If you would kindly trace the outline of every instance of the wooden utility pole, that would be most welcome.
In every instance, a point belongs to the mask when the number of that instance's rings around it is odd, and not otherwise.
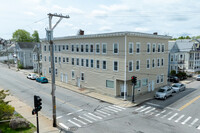
[[[52,88],[52,93],[51,91],[52,99],[53,115],[53,127],[57,127],[56,120],[56,99],[55,92],[56,88],[55,83],[55,70],[54,57],[53,36],[53,31],[54,29],[62,19],[63,18],[69,18],[68,14],[67,16],[63,16],[62,14],[57,15],[59,14],[52,14],[50,13],[48,14],[49,18],[49,29],[46,29],[47,39],[48,40],[50,44],[50,48],[51,62],[51,72]],[[52,18],[54,17],[58,17],[60,18],[54,26],[52,28]]]

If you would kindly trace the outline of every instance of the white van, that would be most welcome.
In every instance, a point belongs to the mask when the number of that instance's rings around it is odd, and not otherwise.
[[[33,80],[37,78],[37,75],[35,73],[31,73],[27,75],[28,80],[29,79],[33,79]]]

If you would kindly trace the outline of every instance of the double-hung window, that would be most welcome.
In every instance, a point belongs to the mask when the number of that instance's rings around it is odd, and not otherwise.
[[[88,53],[89,51],[89,45],[87,44],[85,45],[86,49],[85,47],[85,52]]]
[[[163,45],[162,43],[162,52],[164,52],[165,48],[164,50],[165,46],[164,43]]]
[[[92,69],[94,66],[94,60],[92,58],[90,61],[91,64],[90,65]]]
[[[152,52],[155,53],[156,51],[156,44],[154,42],[153,45]]]
[[[65,49],[65,45],[63,45],[63,52]]]
[[[136,44],[136,53],[139,54],[140,52],[140,43],[138,41]]]
[[[67,56],[66,58],[66,62],[68,63],[69,62],[69,58]]]
[[[163,83],[164,81],[164,75],[160,75],[160,82]]]
[[[61,57],[59,57],[59,63],[61,63]]]
[[[71,47],[71,51],[74,52],[74,45],[72,43]]]
[[[161,47],[160,49],[161,45],[159,43],[158,45],[158,52],[160,52],[160,51]]]
[[[46,45],[44,45],[44,51],[46,51]]]
[[[81,81],[84,81],[84,73],[81,73]]]
[[[68,51],[69,47],[69,45],[66,45],[66,51]]]
[[[133,61],[129,61],[129,72],[132,72],[133,70]]]
[[[79,46],[80,45],[76,44],[76,52],[79,52]]]
[[[113,48],[114,54],[118,54],[119,50],[119,44],[118,43],[114,43],[113,46]]]
[[[153,59],[152,62],[152,68],[156,67],[155,66],[155,59]]]
[[[96,44],[96,49],[95,47],[96,51],[96,54],[99,54],[100,52],[100,44]]]
[[[84,59],[81,59],[81,66],[84,66]]]
[[[74,65],[74,58],[72,58],[72,65]]]
[[[133,42],[129,42],[129,54],[133,54]]]
[[[58,51],[61,51],[61,45],[58,45]]]
[[[102,69],[106,70],[107,69],[107,65],[106,61],[103,61],[102,64]]]
[[[65,57],[63,57],[63,63],[65,63]]]
[[[96,68],[99,69],[100,67],[100,61],[98,60],[96,60]]]
[[[75,80],[75,73],[73,69],[72,71],[72,76],[71,74],[73,80],[74,78]]]
[[[57,57],[55,57],[55,63],[57,63]]]
[[[84,46],[85,45],[81,44],[81,51],[83,54],[84,50]]]
[[[136,70],[140,70],[140,61],[138,59],[136,62]]]
[[[150,53],[150,49],[151,47],[150,43],[147,43],[147,53]]]
[[[151,68],[150,67],[150,61],[151,60],[147,59],[147,69]]]
[[[114,71],[118,71],[118,61],[114,61],[113,64],[113,69]]]
[[[57,45],[54,45],[54,51],[57,51]]]
[[[105,54],[107,53],[107,44],[103,43],[105,44],[102,44],[102,53]]]
[[[89,67],[89,61],[90,60],[86,59],[86,67]]]
[[[94,47],[94,45],[92,44],[90,44],[90,53],[93,53]]]
[[[77,58],[76,61],[76,65],[79,65],[79,58]]]
[[[160,67],[160,59],[157,59],[157,66]]]
[[[164,59],[162,57],[161,62],[161,66],[164,66]]]

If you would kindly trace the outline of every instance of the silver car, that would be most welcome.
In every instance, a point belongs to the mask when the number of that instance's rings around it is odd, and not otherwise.
[[[163,86],[165,87],[161,87],[156,93],[154,97],[157,99],[164,99],[164,101],[167,97],[172,96],[173,90],[172,88],[168,86]]]
[[[172,85],[173,92],[179,93],[177,92],[184,91],[186,89],[185,85],[180,83],[176,83]]]

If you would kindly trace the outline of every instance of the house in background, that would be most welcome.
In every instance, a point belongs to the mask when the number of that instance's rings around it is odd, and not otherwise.
[[[177,40],[169,41],[168,45],[169,49],[169,66],[168,73],[169,73],[173,70],[175,70],[177,74],[178,71],[190,72],[191,73],[200,71],[200,44],[199,40],[184,39],[182,40]]]
[[[41,49],[41,45],[42,44],[38,43],[34,46],[33,53],[33,68],[34,72],[37,72],[38,74],[38,70],[39,68],[39,73],[42,73],[42,60]]]
[[[32,70],[33,66],[33,50],[34,48],[37,43],[31,42],[17,42],[16,45],[15,50],[15,54],[17,58],[18,59],[20,64],[22,64],[24,68],[31,68]]]

